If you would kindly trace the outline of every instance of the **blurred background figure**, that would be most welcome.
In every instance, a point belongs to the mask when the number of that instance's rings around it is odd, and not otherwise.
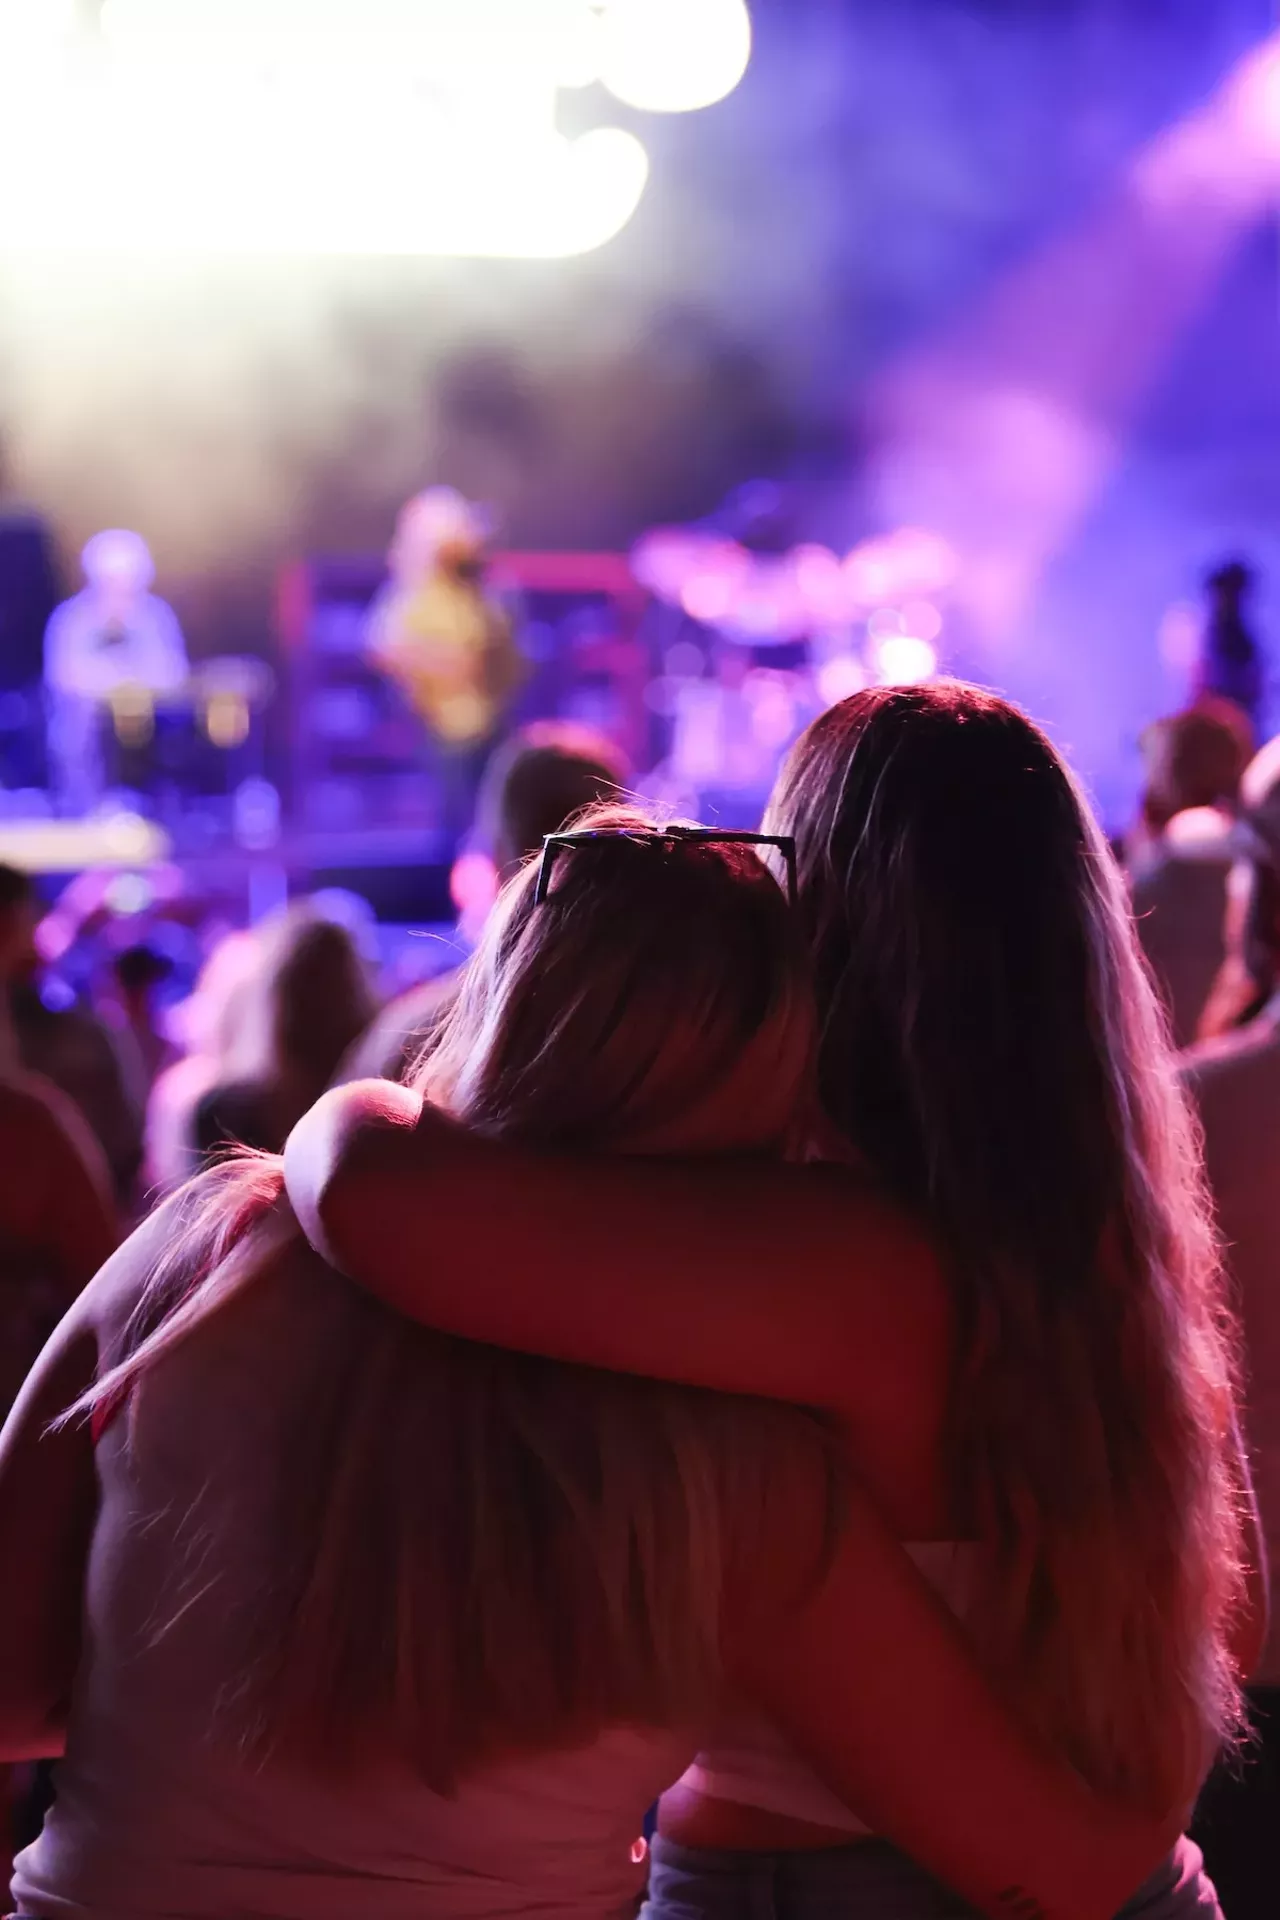
[[[1229,1920],[1262,1920],[1276,1912],[1277,1837],[1280,1833],[1280,1618],[1275,1609],[1280,1587],[1280,884],[1280,738],[1263,748],[1241,782],[1244,809],[1229,886],[1223,971],[1204,1020],[1209,1036],[1183,1056],[1183,1073],[1201,1112],[1208,1169],[1242,1323],[1247,1429],[1271,1575],[1272,1629],[1252,1690],[1258,1745],[1245,1753],[1241,1771],[1216,1778],[1206,1798],[1202,1828],[1207,1861]]]
[[[196,1109],[210,1089],[223,1083],[233,1071],[240,1028],[261,961],[261,943],[256,931],[223,932],[211,947],[189,998],[172,1011],[167,1024],[179,1056],[160,1070],[150,1090],[145,1121],[144,1180],[150,1194],[171,1191],[197,1170],[200,1163],[194,1144]]]
[[[1210,1041],[1250,1023],[1269,1003],[1277,984],[1273,932],[1280,906],[1280,735],[1263,747],[1246,768],[1240,784],[1240,816],[1230,841],[1233,862],[1227,882],[1222,961],[1198,1024],[1197,1038]]]
[[[439,782],[440,823],[453,844],[467,831],[478,781],[525,671],[509,613],[486,587],[484,576],[490,526],[485,516],[451,487],[433,487],[412,498],[402,509],[388,556],[391,578],[370,609],[367,643],[372,656],[399,686],[425,728]]]
[[[1251,732],[1242,711],[1228,700],[1208,696],[1197,706],[1154,723],[1141,736],[1146,776],[1138,825],[1127,849],[1133,904],[1143,948],[1168,1009],[1176,1045],[1184,1046],[1194,1038],[1201,1013],[1223,958],[1222,931],[1227,879],[1233,856],[1231,837],[1241,778],[1251,753]]]
[[[1248,717],[1255,741],[1260,738],[1265,717],[1266,675],[1263,651],[1245,616],[1254,584],[1254,571],[1240,560],[1232,560],[1213,569],[1206,577],[1207,615],[1198,670],[1197,691],[1202,695],[1216,696],[1232,702]]]
[[[569,723],[535,723],[511,738],[491,759],[481,787],[476,812],[476,835],[485,852],[467,858],[469,896],[462,908],[456,951],[459,961],[481,929],[486,903],[491,905],[499,887],[527,857],[539,850],[545,837],[562,829],[576,814],[597,801],[618,799],[631,775],[622,753],[605,736]],[[403,1079],[451,1002],[457,976],[456,965],[391,1000],[347,1059],[341,1077],[350,1080],[374,1077]],[[487,872],[477,871],[480,861],[487,863]]]
[[[133,1206],[142,1155],[142,1107],[131,1091],[118,1046],[102,1020],[59,981],[47,980],[37,938],[39,903],[29,876],[13,867],[0,865],[0,1057],[11,1071],[31,1072],[52,1083],[75,1105],[105,1157],[117,1204],[127,1214]]]
[[[113,956],[109,962],[106,986],[98,1001],[98,1011],[117,1035],[137,1100],[145,1108],[157,1076],[175,1057],[175,1047],[166,1030],[160,996],[174,974],[174,960],[154,939],[137,941]]]
[[[0,729],[0,788],[35,787],[44,776],[44,740],[39,718],[41,688],[43,635],[58,599],[57,573],[51,529],[42,516],[7,496],[7,480],[4,449],[0,444],[0,700],[17,724]]]
[[[352,933],[303,903],[290,909],[262,933],[255,963],[234,1002],[233,1027],[222,1077],[199,1098],[193,1116],[192,1145],[201,1156],[214,1155],[230,1145],[241,1144],[272,1152],[280,1151],[293,1125],[329,1086],[349,1050],[375,1017],[377,998]]]
[[[80,557],[86,586],[54,611],[45,636],[44,674],[48,704],[48,739],[52,778],[61,810],[68,815],[87,815],[104,800],[108,776],[105,744],[109,730],[122,746],[145,746],[154,730],[156,702],[180,691],[188,677],[186,646],[176,615],[166,602],[149,592],[155,568],[147,545],[137,533],[109,529],[92,537]]]
[[[5,1173],[0,1185],[0,1422],[5,1416],[27,1372],[66,1308],[113,1251],[120,1233],[104,1157],[75,1108],[55,1088],[35,1075],[0,1073],[0,1151]]]

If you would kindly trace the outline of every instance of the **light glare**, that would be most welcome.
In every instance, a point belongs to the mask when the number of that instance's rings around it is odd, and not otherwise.
[[[42,46],[72,0],[0,0],[0,170],[24,184],[0,209],[0,243],[14,250],[430,254],[557,258],[595,250],[626,226],[647,185],[648,157],[635,133],[604,125],[570,140],[556,128],[556,91],[601,76],[621,100],[681,112],[723,96],[744,69],[751,34],[743,0],[616,0],[603,9],[587,0],[243,0],[105,0],[99,60],[70,60],[57,52],[25,64],[20,85],[13,55],[38,29]]]
[[[744,0],[609,0],[600,17],[600,79],[621,102],[646,111],[685,112],[711,106],[726,96],[737,86],[748,66],[751,48],[750,18]]]
[[[916,635],[894,633],[881,640],[876,649],[876,661],[879,681],[884,685],[911,685],[929,680],[936,672],[938,663],[936,651],[930,643]]]

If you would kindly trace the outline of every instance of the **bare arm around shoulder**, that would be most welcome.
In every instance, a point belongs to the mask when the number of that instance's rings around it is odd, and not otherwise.
[[[836,1550],[820,1583],[796,1606],[749,1603],[750,1618],[727,1626],[734,1683],[787,1733],[841,1799],[871,1827],[994,1920],[1108,1920],[1163,1859],[1182,1827],[1182,1809],[1163,1819],[1126,1811],[1100,1800],[1069,1767],[1028,1737],[988,1684],[956,1624],[889,1532],[873,1505],[854,1488]],[[776,1587],[781,1566],[812,1565],[820,1518],[812,1487],[793,1483],[759,1543],[761,1566],[740,1588]]]
[[[51,1430],[51,1424],[92,1385],[102,1345],[133,1308],[168,1224],[166,1208],[139,1229],[80,1294],[44,1348],[0,1431],[0,1594],[0,1762],[60,1753],[66,1710],[79,1656],[84,1571],[97,1508],[97,1491],[92,1438],[86,1421]]]
[[[409,1316],[456,1335],[595,1366],[846,1412],[852,1403],[872,1414],[880,1400],[895,1421],[911,1381],[945,1392],[950,1329],[944,1280],[929,1242],[895,1209],[842,1170],[747,1161],[553,1157],[479,1139],[402,1088],[380,1082],[355,1084],[327,1095],[297,1127],[284,1157],[289,1198],[306,1234],[330,1262]]]

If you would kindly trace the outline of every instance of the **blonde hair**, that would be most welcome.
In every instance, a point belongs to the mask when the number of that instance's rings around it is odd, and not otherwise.
[[[755,1537],[794,1472],[830,1473],[824,1429],[807,1415],[455,1342],[404,1321],[329,1272],[299,1240],[281,1200],[280,1163],[260,1156],[210,1171],[176,1198],[173,1245],[151,1279],[119,1358],[88,1399],[111,1408],[131,1389],[145,1412],[145,1375],[200,1329],[286,1273],[343,1290],[343,1336],[298,1439],[299,1457],[278,1460],[271,1577],[255,1601],[239,1684],[221,1722],[253,1757],[280,1753],[311,1768],[401,1750],[438,1791],[498,1754],[584,1740],[606,1725],[693,1725],[717,1691],[722,1604]],[[750,1102],[754,1145],[769,1151],[783,1138],[806,1086],[813,1035],[810,1001],[787,907],[765,866],[744,849],[652,839],[636,812],[604,809],[592,823],[626,831],[561,854],[548,899],[535,906],[530,870],[509,883],[475,956],[443,1039],[421,1072],[433,1095],[492,1134],[605,1149],[651,1144],[675,1127],[683,1151],[720,1151]]]
[[[233,1010],[224,1066],[226,1077],[260,1084],[277,1092],[285,1129],[327,1088],[347,1052],[374,1019],[378,1003],[352,934],[304,901],[289,907],[267,926],[259,941],[257,960],[240,987]]]
[[[1096,1786],[1165,1812],[1193,1797],[1214,1745],[1236,1733],[1240,1700],[1228,1640],[1243,1593],[1241,1496],[1236,1484],[1234,1344],[1193,1120],[1136,940],[1121,876],[1082,794],[1046,737],[1007,702],[968,686],[945,683],[856,694],[817,719],[788,756],[770,810],[770,825],[797,838],[800,915],[813,959],[821,1025],[819,1083],[825,1112],[902,1201],[931,1221],[952,1264],[960,1349],[952,1420],[956,1508],[995,1551],[988,1610],[993,1647],[1040,1725]]]

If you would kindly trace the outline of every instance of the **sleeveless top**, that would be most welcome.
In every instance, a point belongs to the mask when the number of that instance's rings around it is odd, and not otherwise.
[[[334,1295],[311,1275],[305,1288],[266,1289],[205,1329],[197,1362],[182,1348],[150,1376],[137,1404],[140,1443],[130,1448],[125,1417],[104,1422],[97,1446],[100,1505],[86,1573],[84,1649],[53,1806],[41,1837],[15,1861],[13,1906],[36,1920],[225,1919],[230,1913],[293,1920],[486,1920],[536,1911],[545,1920],[601,1920],[634,1913],[645,1875],[631,1855],[647,1809],[690,1760],[697,1741],[677,1732],[608,1728],[588,1747],[503,1762],[465,1779],[455,1797],[438,1796],[398,1759],[334,1782],[275,1761],[251,1766],[209,1732],[221,1692],[236,1680],[237,1608],[251,1607],[265,1561],[263,1531],[271,1505],[262,1464],[304,1406],[307,1370],[333,1336]],[[211,1498],[219,1502],[215,1555],[207,1522]]]

